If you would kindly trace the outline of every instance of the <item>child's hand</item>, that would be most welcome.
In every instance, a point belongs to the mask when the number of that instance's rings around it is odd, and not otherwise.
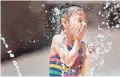
[[[89,56],[94,56],[95,51],[96,51],[95,47],[93,43],[89,43],[91,44],[88,44],[86,51],[86,55]]]
[[[75,34],[74,39],[79,41],[80,42],[81,42],[85,34],[86,29],[86,25],[82,25],[81,29],[77,29]]]

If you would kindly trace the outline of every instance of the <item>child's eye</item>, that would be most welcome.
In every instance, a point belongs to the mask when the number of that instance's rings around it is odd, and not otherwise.
[[[79,17],[78,22],[82,23],[82,19],[80,18]]]
[[[80,23],[82,23],[82,20],[80,19],[76,20]]]
[[[82,20],[77,20],[81,23],[82,23]]]

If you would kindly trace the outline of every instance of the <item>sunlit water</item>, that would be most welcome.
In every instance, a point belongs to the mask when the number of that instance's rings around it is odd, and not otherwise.
[[[104,52],[103,49],[102,51],[103,47],[104,47],[102,42],[103,42],[106,37],[105,38],[104,34],[100,33],[102,34],[98,34],[95,38],[94,36],[94,42],[95,40],[94,44],[96,44],[96,53],[92,60],[92,63],[94,63],[94,60],[98,60],[98,59],[98,57],[99,57],[101,56],[101,58],[100,58],[99,59],[101,59],[100,62],[96,64],[98,65],[95,66],[95,64],[91,69],[89,75],[89,76],[93,76],[95,72],[94,72],[96,67],[97,67],[98,70],[98,72],[104,63],[104,58],[103,60],[102,58],[101,53],[103,56]],[[59,20],[60,22],[60,9],[56,7],[53,9],[53,17],[51,22],[58,25],[53,26],[58,28],[56,28],[56,33],[59,33],[61,29],[59,24],[60,24]],[[101,29],[99,25],[98,29],[102,31],[102,27]],[[63,63],[63,69],[65,67]],[[57,22],[56,23],[56,21],[57,21]],[[64,71],[63,70],[63,72],[64,72]]]
[[[17,72],[18,76],[22,76],[22,75],[19,68],[17,61],[14,60],[12,61],[15,68]],[[5,48],[9,49],[9,46],[6,42],[5,38],[0,34],[0,40],[2,40],[4,45],[5,45]],[[16,57],[15,56],[12,52],[12,50],[8,50],[7,53],[9,54],[10,58]]]
[[[88,75],[89,76],[97,76],[97,74],[100,70],[101,68],[104,64],[104,55],[110,52],[110,51],[112,47],[112,40],[107,40],[113,37],[112,36],[112,35],[109,34],[110,30],[108,29],[108,31],[104,30],[104,28],[101,28],[101,24],[102,25],[108,26],[108,27],[109,29],[109,24],[107,24],[109,23],[103,20],[100,24],[99,23],[97,29],[99,32],[99,34],[95,35],[97,36],[92,38],[94,38],[94,42],[93,40],[92,44],[93,42],[96,47],[96,52],[92,59],[91,67],[89,72]],[[56,24],[58,24],[54,26],[56,29],[56,33],[59,33],[61,29],[60,26],[60,21],[59,23],[60,19],[60,9],[56,7],[53,9],[53,17],[51,22]],[[98,11],[98,15],[101,15],[99,16],[104,17],[106,13],[102,13],[101,11]],[[106,4],[104,8],[102,9],[106,9],[110,4],[110,3],[106,1]],[[117,30],[120,26],[120,24],[118,24],[112,29]],[[109,11],[106,17],[106,18],[109,17],[110,13]],[[115,7],[119,7],[118,3]],[[104,33],[107,32],[106,34]],[[64,69],[64,66],[63,67]]]
[[[98,26],[97,31],[98,29],[100,33],[95,36],[97,37],[93,37],[94,39],[93,43],[94,43],[96,47],[96,51],[95,55],[92,60],[92,63],[91,68],[88,74],[88,76],[94,76],[92,75],[96,76],[95,75],[97,76],[97,74],[100,70],[101,68],[104,64],[104,55],[110,52],[110,51],[112,47],[112,40],[106,40],[113,37],[112,36],[112,35],[109,34],[109,30],[108,28],[108,32],[107,34],[103,33],[106,31],[102,28],[101,28],[101,24],[103,24],[108,25],[108,22],[103,21],[103,23],[102,21],[100,25],[99,23]],[[53,10],[53,15],[51,21],[53,23],[55,23],[54,27],[51,29],[55,30],[55,34],[56,34],[60,33],[61,29],[60,24],[60,12],[59,8],[55,7]],[[19,68],[17,61],[13,60],[13,64],[15,68],[18,75],[18,76],[22,76],[22,75]],[[9,49],[9,45],[5,42],[5,38],[1,35],[0,34],[0,38],[5,46],[5,48]],[[9,54],[10,58],[16,57],[15,56],[12,52],[12,50],[8,50],[7,53]],[[110,4],[109,2],[106,2],[106,5],[103,9],[107,8]],[[98,11],[98,15],[103,16],[104,18],[104,13],[103,15],[101,11]],[[118,24],[114,27],[119,28],[120,28],[120,25]],[[109,12],[106,16],[106,18],[109,17]],[[117,7],[119,7],[118,3],[116,6]],[[33,42],[35,43],[35,39]],[[47,12],[46,10],[45,12]],[[116,28],[115,30],[117,30]],[[108,27],[109,29],[109,26]],[[104,45],[105,44],[107,45]],[[64,66],[63,67],[64,69]]]

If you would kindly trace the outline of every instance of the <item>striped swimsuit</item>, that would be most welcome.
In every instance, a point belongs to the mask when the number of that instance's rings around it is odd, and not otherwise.
[[[70,76],[68,77],[73,76],[79,76],[80,72],[78,71],[80,70],[83,63],[82,49],[80,47],[79,53],[78,51],[78,55],[74,63],[70,68],[69,71],[65,71],[63,74],[63,76]],[[68,47],[67,45],[69,52],[72,48],[72,47],[68,45]],[[66,65],[66,67],[67,67],[67,66]]]
[[[50,70],[49,75],[52,76],[78,76],[80,74],[79,71],[81,67],[82,66],[79,64],[83,64],[82,56],[82,52],[81,47],[78,54],[78,55],[72,67],[68,68],[70,67],[68,67],[64,64],[62,63],[58,54],[56,54],[52,56],[50,56]],[[67,45],[69,52],[72,48],[72,47],[68,45]],[[64,67],[62,66],[64,65]]]

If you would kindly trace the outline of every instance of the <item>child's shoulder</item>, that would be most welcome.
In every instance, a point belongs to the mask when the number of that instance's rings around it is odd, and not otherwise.
[[[81,48],[83,53],[86,53],[86,49],[87,47],[85,42],[83,40],[81,43],[81,47],[79,48]]]
[[[81,41],[81,46],[80,46],[82,49],[86,49],[86,43],[83,41]]]
[[[64,37],[60,34],[55,35],[53,37],[53,41],[59,41],[63,39]]]
[[[61,37],[61,35],[59,34],[56,35],[55,36],[54,34],[53,39],[57,39]]]
[[[86,46],[86,43],[83,41],[81,41],[81,45],[84,46]]]

